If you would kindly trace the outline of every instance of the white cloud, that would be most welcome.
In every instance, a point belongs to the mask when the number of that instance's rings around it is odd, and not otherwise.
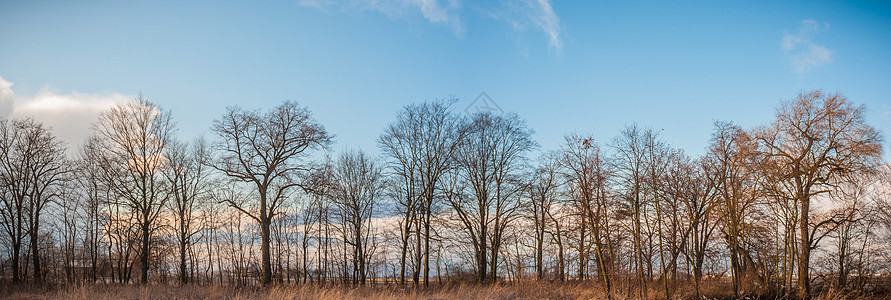
[[[8,118],[21,118],[32,117],[46,125],[52,127],[54,134],[67,144],[70,151],[75,149],[91,134],[91,126],[98,118],[100,112],[117,103],[126,102],[130,97],[115,93],[102,95],[73,92],[65,94],[61,94],[50,91],[46,88],[33,96],[15,97],[11,88],[12,84],[0,78],[0,116]],[[4,109],[8,106],[8,110]]]
[[[531,10],[531,15],[530,17],[536,25],[548,35],[549,39],[549,45],[558,51],[562,50],[562,43],[560,39],[560,21],[553,9],[549,1],[550,0],[530,0],[529,3]]]
[[[387,15],[392,18],[405,18],[413,15],[422,17],[431,24],[439,24],[447,26],[458,36],[463,36],[466,30],[462,17],[466,13],[482,13],[482,17],[488,17],[507,22],[514,30],[522,32],[529,28],[535,28],[543,32],[547,37],[549,46],[557,51],[562,49],[561,31],[562,25],[549,0],[504,0],[497,3],[494,7],[488,8],[480,7],[480,3],[468,2],[472,7],[467,8],[460,0],[349,0],[345,1],[327,0],[298,0],[301,6],[312,8],[327,12],[336,11],[376,11]]]
[[[299,0],[299,5],[313,8],[325,11],[339,10],[344,11],[375,11],[383,13],[393,18],[402,18],[413,15],[419,15],[431,23],[436,24],[442,24],[450,27],[455,34],[462,37],[465,29],[458,13],[462,6],[459,0],[448,0],[444,1],[434,0],[357,0],[343,1],[321,0]]]
[[[10,82],[6,81],[0,76],[0,116],[6,116],[12,111],[14,103],[14,94],[11,88],[13,84]]]
[[[530,29],[539,30],[547,36],[549,47],[559,52],[562,50],[563,44],[561,38],[561,33],[562,25],[549,0],[526,0],[518,1],[504,0],[494,7],[486,9],[486,15],[491,18],[508,23],[514,31],[523,32]]]
[[[818,33],[826,31],[830,28],[828,23],[822,23],[809,19],[803,21],[798,29],[795,33],[784,32],[780,47],[786,54],[789,60],[790,65],[799,75],[803,75],[814,68],[822,66],[833,61],[833,51],[825,46],[818,44],[813,41],[813,37]]]

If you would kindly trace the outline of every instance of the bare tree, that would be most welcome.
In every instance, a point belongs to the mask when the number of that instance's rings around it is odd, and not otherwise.
[[[60,197],[66,181],[67,165],[65,154],[65,146],[42,124],[27,118],[23,124],[25,133],[22,141],[28,145],[22,153],[30,157],[30,163],[26,166],[31,189],[28,193],[28,230],[31,244],[34,278],[35,282],[42,282],[44,273],[41,264],[41,227],[42,223],[41,218],[45,208],[51,201]],[[67,201],[67,199],[60,199],[60,201]]]
[[[86,141],[78,153],[78,157],[75,163],[74,175],[77,188],[84,212],[83,217],[85,235],[83,243],[88,259],[90,281],[95,283],[98,279],[99,265],[99,260],[102,242],[101,234],[105,225],[103,219],[102,205],[105,188],[102,181],[101,158],[100,140],[94,136]]]
[[[527,128],[524,121],[514,114],[504,115],[495,115],[485,112],[476,114],[464,124],[466,134],[460,143],[456,156],[461,175],[469,192],[463,197],[447,197],[465,232],[471,240],[475,255],[479,284],[497,280],[497,272],[498,256],[505,230],[517,217],[518,202],[520,187],[518,180],[518,173],[524,165],[524,154],[537,146],[531,137],[533,131]]]
[[[616,175],[623,190],[623,198],[631,210],[631,229],[633,254],[636,270],[639,298],[645,298],[647,294],[646,289],[647,282],[645,274],[642,221],[644,217],[643,211],[646,200],[644,195],[646,163],[646,136],[652,134],[651,130],[646,130],[635,124],[624,128],[613,141],[612,146],[616,154],[615,160]]]
[[[714,167],[708,159],[703,159],[676,165],[678,178],[671,182],[675,183],[672,187],[673,194],[680,198],[686,221],[686,240],[687,248],[685,252],[688,262],[692,268],[694,288],[698,300],[701,295],[701,281],[703,277],[703,267],[707,250],[713,234],[720,224],[716,215],[716,197],[717,192],[716,173]]]
[[[12,278],[13,282],[18,282],[22,279],[20,275],[20,268],[21,251],[24,239],[27,233],[26,222],[26,216],[27,194],[30,189],[27,170],[21,167],[25,165],[30,158],[24,157],[20,150],[20,142],[23,134],[20,129],[22,121],[1,120],[0,125],[0,162],[2,168],[0,175],[3,186],[3,207],[2,211],[3,223],[3,228],[8,237],[11,250],[11,258]]]
[[[794,100],[785,102],[777,109],[776,118],[771,125],[760,129],[756,135],[762,154],[772,160],[776,160],[782,173],[792,181],[794,186],[789,196],[800,206],[799,239],[800,249],[799,262],[798,297],[805,298],[810,297],[810,252],[814,247],[814,234],[822,222],[813,225],[809,214],[811,207],[811,200],[814,196],[829,192],[834,181],[840,177],[876,165],[882,154],[881,137],[878,131],[865,122],[865,106],[856,106],[839,94],[825,94],[819,90],[799,94]]]
[[[457,101],[453,99],[448,101],[427,102],[405,106],[397,115],[396,121],[390,124],[378,140],[381,149],[390,160],[390,167],[399,179],[397,202],[402,209],[402,251],[400,269],[400,280],[404,283],[405,257],[412,225],[423,226],[423,233],[418,230],[418,243],[423,238],[423,252],[424,285],[429,286],[431,225],[437,190],[441,189],[440,180],[444,173],[454,166],[452,156],[463,134],[459,124],[459,119],[451,112],[451,105]],[[415,280],[416,285],[418,280],[416,275]]]
[[[335,214],[343,226],[343,241],[352,248],[351,254],[347,255],[352,263],[352,278],[354,283],[365,284],[368,274],[369,260],[372,255],[373,242],[371,219],[374,215],[375,204],[378,202],[384,186],[380,167],[370,158],[360,151],[356,152],[350,151],[341,154],[334,166],[334,186],[330,196],[336,207]]]
[[[85,204],[86,202],[79,198],[75,197],[58,197],[65,200],[58,202],[58,209],[54,217],[57,217],[55,229],[60,235],[59,244],[62,255],[62,265],[67,283],[74,283],[78,281],[78,276],[77,267],[79,261],[84,262],[83,258],[79,256],[80,253],[79,248],[84,248],[89,247],[79,238],[82,234],[81,227],[90,219],[84,220]],[[62,193],[74,190],[72,186],[68,186],[64,189],[60,189]],[[66,184],[73,182],[66,180]]]
[[[397,207],[397,213],[401,215],[398,226],[400,231],[399,236],[401,245],[400,260],[400,272],[399,277],[400,283],[404,285],[406,276],[407,258],[413,226],[418,220],[421,193],[419,167],[420,156],[423,148],[420,137],[423,123],[421,112],[422,108],[415,105],[407,106],[397,113],[397,120],[386,127],[384,132],[378,139],[379,146],[384,154],[388,159],[389,171],[393,173],[394,182],[391,186],[393,198]],[[415,284],[418,284],[419,276],[414,276]],[[419,234],[416,240],[420,243],[421,238]],[[419,261],[415,263],[417,267]]]
[[[169,164],[164,173],[169,183],[170,203],[174,221],[174,230],[179,249],[179,284],[188,284],[191,276],[187,263],[187,255],[191,250],[194,236],[202,232],[200,224],[196,222],[197,215],[196,210],[208,187],[208,173],[205,167],[209,159],[208,149],[203,139],[197,139],[190,145],[174,140],[167,149],[166,156]]]
[[[606,163],[599,147],[594,138],[589,136],[570,135],[565,137],[565,143],[562,147],[562,159],[563,175],[566,179],[570,193],[574,202],[582,209],[583,217],[589,228],[580,228],[584,231],[591,230],[597,265],[607,296],[611,297],[612,280],[610,275],[612,271],[611,264],[612,251],[610,246],[612,243],[609,237],[609,232],[611,228],[610,216],[611,198],[608,181],[612,178],[612,171]]]
[[[533,172],[527,188],[529,200],[526,216],[532,221],[533,229],[535,268],[537,280],[542,280],[544,276],[544,252],[546,241],[546,235],[553,220],[549,217],[555,205],[558,201],[559,175],[559,158],[556,152],[550,152],[543,155],[539,158],[539,165]]]
[[[716,122],[709,153],[709,158],[715,168],[718,191],[726,233],[730,257],[734,296],[739,296],[740,286],[740,279],[743,275],[743,265],[741,261],[745,256],[743,242],[748,231],[746,219],[751,215],[758,197],[756,176],[752,158],[755,145],[753,141],[746,132],[734,124],[725,122]]]
[[[148,282],[148,270],[150,266],[151,245],[154,232],[159,228],[158,220],[167,199],[165,181],[161,172],[166,166],[164,154],[175,130],[169,114],[152,102],[140,95],[131,102],[116,105],[101,114],[94,127],[102,140],[104,151],[103,168],[109,173],[113,174],[117,182],[111,186],[116,195],[123,198],[123,204],[130,209],[139,229],[141,277],[140,282],[144,284]]]
[[[331,142],[331,138],[322,125],[313,119],[309,110],[293,102],[288,101],[265,113],[254,111],[246,111],[237,107],[229,108],[226,114],[215,120],[212,129],[219,138],[214,148],[220,152],[212,163],[214,167],[236,181],[249,183],[257,189],[258,207],[252,208],[238,202],[224,199],[230,206],[247,215],[260,225],[261,237],[261,247],[262,283],[267,286],[272,280],[270,249],[270,224],[289,189],[301,186],[298,176],[309,170],[310,166],[301,160],[308,150],[325,149]]]
[[[28,235],[35,282],[41,282],[44,272],[41,265],[41,217],[47,205],[56,197],[64,178],[65,166],[64,145],[41,123],[29,118],[11,121],[3,120],[0,124],[0,177],[3,189],[3,206],[2,213],[4,228],[12,243],[12,257],[13,281],[19,281],[20,256],[23,239]]]
[[[834,243],[835,258],[837,266],[837,275],[836,288],[842,291],[847,290],[849,276],[855,263],[855,243],[858,238],[866,239],[866,229],[870,226],[861,226],[870,221],[868,216],[874,213],[868,200],[870,192],[870,186],[873,182],[871,172],[867,173],[861,173],[851,176],[846,176],[845,180],[839,184],[837,189],[832,192],[834,198],[841,202],[839,207],[835,208],[832,212],[835,224],[833,232],[826,233],[833,237]]]

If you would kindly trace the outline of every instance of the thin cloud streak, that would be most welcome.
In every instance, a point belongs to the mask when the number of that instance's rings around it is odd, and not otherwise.
[[[560,39],[560,21],[552,7],[549,0],[530,0],[529,3],[533,14],[531,17],[535,24],[547,34],[549,38],[549,45],[559,52],[562,48],[563,45]]]
[[[442,24],[448,26],[458,37],[463,36],[465,31],[464,26],[458,13],[462,6],[458,0],[449,0],[445,1],[433,0],[361,0],[343,1],[321,0],[302,0],[297,3],[302,6],[316,9],[327,12],[336,11],[374,11],[382,13],[392,18],[396,19],[418,14],[432,24]]]
[[[330,0],[302,0],[297,3],[302,6],[319,10],[325,12],[352,11],[373,11],[382,13],[394,19],[405,18],[413,15],[422,17],[431,24],[436,24],[448,26],[456,36],[463,37],[467,29],[463,21],[466,13],[479,11],[477,7],[466,9],[465,4],[458,0],[355,0],[342,2]],[[525,0],[520,2],[514,1],[499,1],[496,7],[483,10],[487,12],[481,17],[487,17],[506,22],[510,24],[512,29],[520,32],[524,31],[529,27],[535,27],[547,36],[549,47],[560,53],[563,46],[561,35],[562,25],[560,19],[554,10],[549,0]]]

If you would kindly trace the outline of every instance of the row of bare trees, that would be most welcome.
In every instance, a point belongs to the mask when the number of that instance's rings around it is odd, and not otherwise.
[[[770,290],[806,297],[812,294],[811,283],[844,290],[862,289],[889,272],[891,233],[891,170],[882,164],[882,136],[865,121],[865,109],[838,95],[813,91],[780,104],[771,123],[748,130],[730,122],[716,121],[709,146],[698,158],[670,145],[657,130],[634,124],[624,127],[615,138],[602,140],[586,134],[568,134],[558,149],[541,151],[525,121],[516,115],[485,112],[463,115],[454,110],[455,99],[406,105],[378,138],[380,158],[355,149],[330,157],[333,138],[306,108],[290,101],[264,112],[233,107],[212,123],[213,141],[179,141],[171,114],[141,96],[102,113],[89,140],[70,152],[48,129],[30,118],[0,122],[0,179],[3,224],[1,277],[14,281],[121,282],[177,281],[181,284],[248,284],[346,282],[361,284],[383,280],[418,286],[444,280],[470,280],[480,283],[525,279],[588,280],[602,287],[606,295],[672,296],[688,281],[699,296],[704,279],[729,279],[734,295]]]

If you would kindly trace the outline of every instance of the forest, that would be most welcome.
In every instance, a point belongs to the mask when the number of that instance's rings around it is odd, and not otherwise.
[[[487,289],[530,286],[569,286],[589,291],[577,298],[662,299],[759,296],[780,298],[885,297],[891,293],[891,165],[883,160],[884,138],[866,119],[866,107],[838,94],[816,90],[802,92],[778,103],[771,121],[749,129],[728,120],[715,120],[703,154],[695,157],[672,145],[658,129],[631,122],[613,136],[591,136],[582,128],[569,128],[558,149],[542,149],[525,120],[517,114],[488,111],[465,113],[453,98],[408,104],[396,112],[377,138],[377,149],[353,149],[335,144],[335,134],[314,118],[310,108],[291,101],[260,109],[230,107],[213,121],[206,137],[190,139],[179,136],[171,112],[142,96],[104,110],[92,127],[91,137],[74,149],[62,142],[49,127],[31,118],[0,119],[0,282],[0,296],[12,294],[19,287],[122,287],[159,286],[282,291],[286,287],[353,289],[367,293],[411,291],[432,297],[450,297],[446,286]],[[475,294],[450,294],[458,298],[526,298]],[[395,294],[396,299],[419,294]]]

